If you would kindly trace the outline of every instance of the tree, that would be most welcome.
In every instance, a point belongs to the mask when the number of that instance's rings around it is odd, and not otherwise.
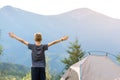
[[[0,45],[0,54],[2,54],[3,50],[3,48],[1,44]],[[0,31],[0,38],[1,36],[1,29]]]
[[[46,67],[46,77],[47,79],[45,80],[51,80],[50,69],[48,62],[49,62],[49,58],[47,56],[46,60],[46,64],[47,62]]]
[[[120,54],[118,54],[117,57],[116,57],[118,62],[120,62]]]
[[[85,54],[84,50],[83,52],[81,48],[81,47],[78,43],[78,39],[76,39],[75,42],[71,43],[70,42],[70,46],[68,50],[67,51],[68,55],[69,53],[69,57],[68,58],[64,58],[62,61],[65,65],[65,70],[66,70],[73,64],[77,62],[82,59],[82,58]]]
[[[31,72],[27,73],[25,77],[24,76],[22,80],[31,80]]]
[[[2,54],[3,50],[3,48],[1,44],[0,46],[0,54]]]

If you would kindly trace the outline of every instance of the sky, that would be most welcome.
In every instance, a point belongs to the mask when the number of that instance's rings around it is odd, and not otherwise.
[[[120,19],[120,0],[0,0],[0,8],[1,8],[7,5],[10,5],[14,7],[22,9],[28,11],[33,12],[38,14],[47,15],[56,15],[66,12],[76,9],[81,8],[88,8],[95,11],[111,17],[114,18]]]

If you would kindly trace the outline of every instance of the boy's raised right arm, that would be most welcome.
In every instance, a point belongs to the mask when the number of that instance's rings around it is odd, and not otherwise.
[[[63,37],[59,39],[49,43],[48,42],[48,46],[51,46],[60,42],[63,41],[67,40],[69,37],[67,36],[63,36]]]
[[[9,35],[10,37],[15,39],[26,45],[30,44],[28,43],[30,42],[25,41],[25,40],[15,35],[14,33],[10,32],[9,31]]]

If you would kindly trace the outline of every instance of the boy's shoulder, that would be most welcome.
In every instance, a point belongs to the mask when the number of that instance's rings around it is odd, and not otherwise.
[[[28,46],[38,46],[36,44],[30,43],[29,42]],[[42,45],[38,45],[41,46],[48,46],[48,44],[40,44]]]

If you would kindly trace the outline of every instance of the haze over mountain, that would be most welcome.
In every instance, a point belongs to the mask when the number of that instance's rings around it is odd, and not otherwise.
[[[61,59],[65,57],[67,54],[66,50],[68,49],[69,43],[69,42],[73,42],[76,38],[78,38],[83,50],[86,51],[104,51],[109,52],[112,54],[117,55],[120,51],[120,36],[119,38],[120,32],[120,21],[119,19],[115,19],[105,15],[98,13],[87,8],[82,8],[78,9],[65,13],[58,15],[42,15],[29,12],[16,8],[10,6],[6,6],[0,9],[0,28],[2,31],[1,37],[0,44],[2,44],[4,48],[4,53],[1,57],[1,60],[6,62],[10,62],[17,63],[25,65],[30,66],[31,57],[30,56],[30,51],[27,50],[27,47],[16,41],[8,37],[8,32],[13,32],[24,39],[34,44],[33,35],[36,32],[41,32],[43,36],[43,42],[41,43],[48,43],[52,41],[60,38],[65,35],[67,35],[69,36],[69,40],[68,41],[57,44],[49,48],[46,55],[50,57],[50,64],[53,64],[54,62],[54,67],[61,67],[62,64],[60,62]]]

